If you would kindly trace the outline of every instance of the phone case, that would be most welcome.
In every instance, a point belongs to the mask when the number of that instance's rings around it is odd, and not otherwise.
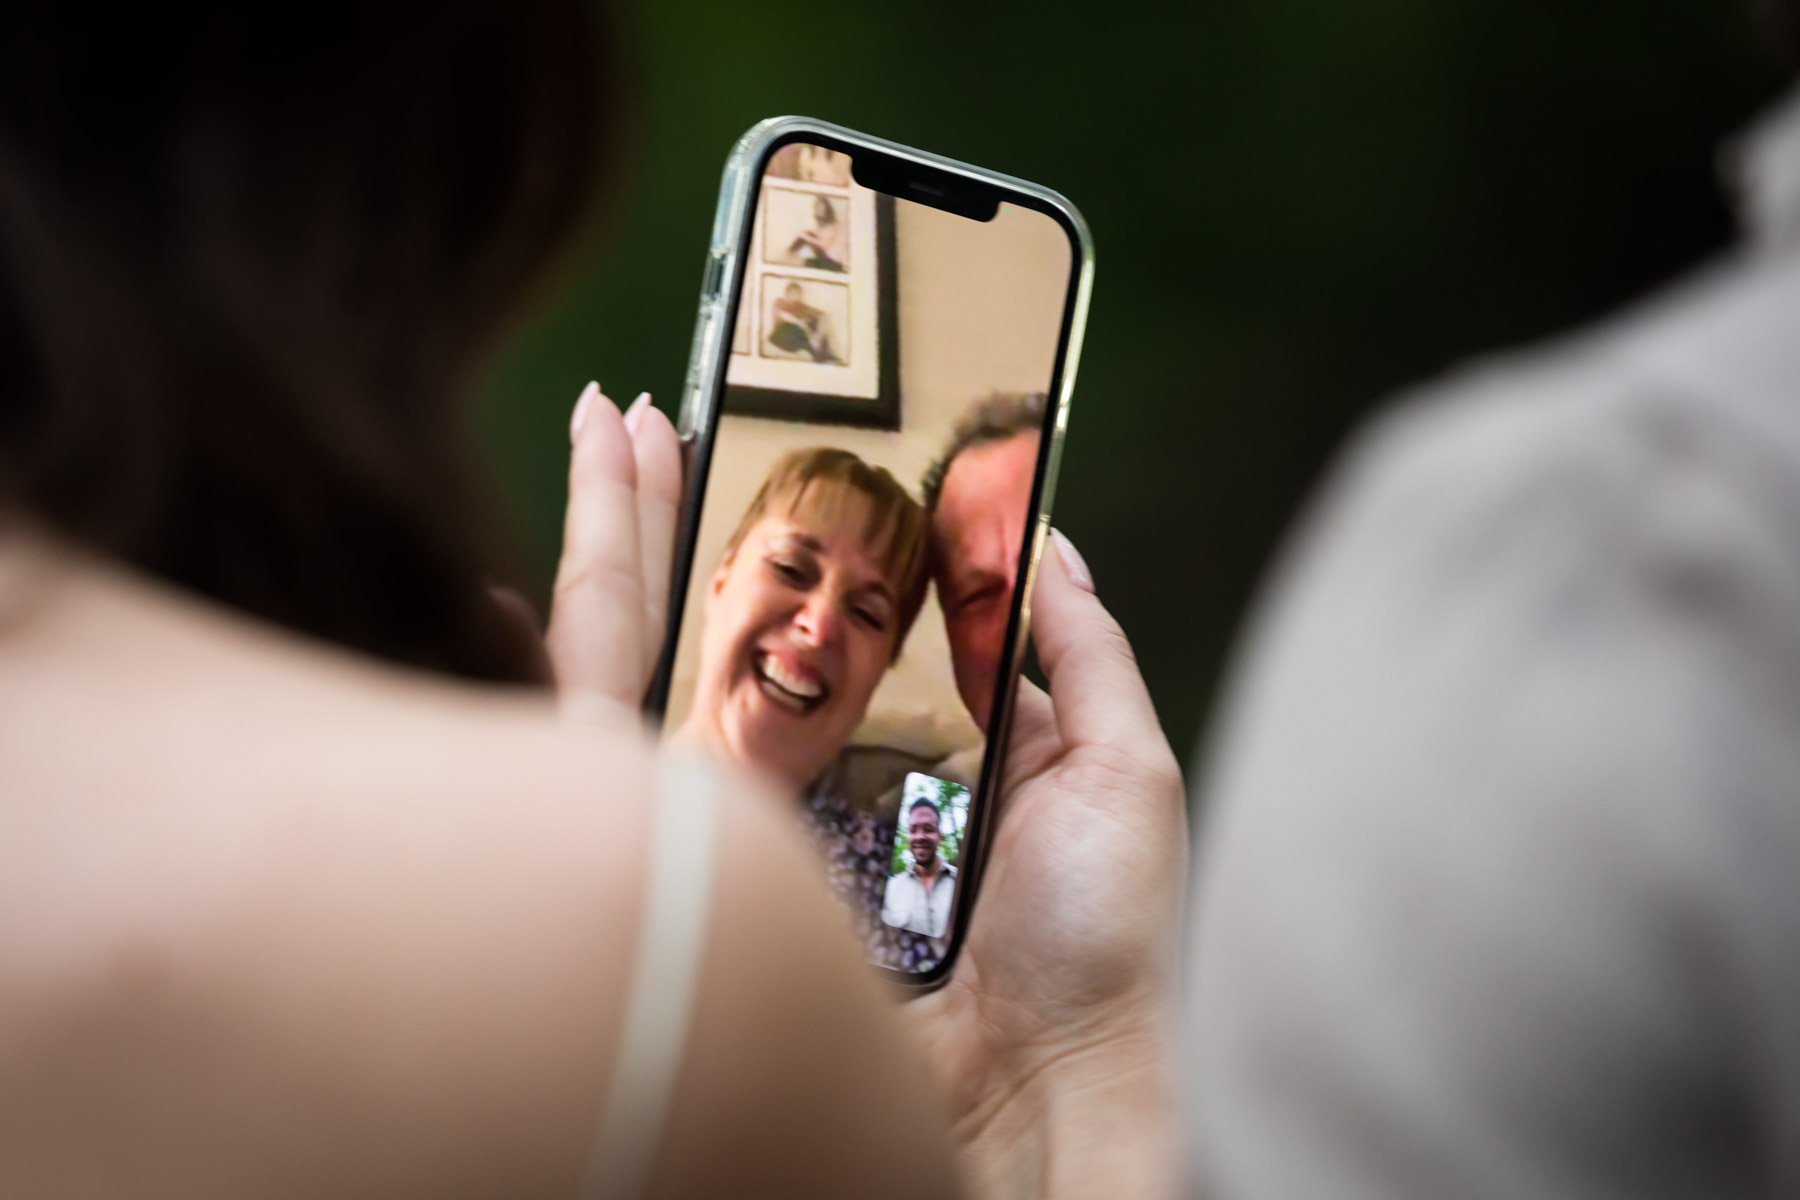
[[[777,144],[799,139],[794,135],[816,135],[825,143],[868,149],[901,161],[1027,197],[1057,218],[1071,236],[1076,266],[1073,291],[1049,395],[1053,406],[1026,559],[1018,576],[1023,599],[1008,638],[1008,659],[1001,678],[1005,681],[971,812],[963,881],[956,898],[950,940],[942,960],[933,970],[917,975],[876,967],[900,987],[929,991],[945,982],[958,956],[979,888],[988,844],[988,820],[1002,764],[1018,677],[1029,632],[1031,591],[1048,531],[1056,482],[1094,278],[1094,250],[1088,227],[1076,208],[1060,194],[1030,182],[921,151],[819,120],[790,116],[763,120],[743,135],[727,158],[706,261],[694,337],[677,426],[688,455],[688,482],[677,546],[671,596],[685,595],[698,526],[698,504],[706,489],[718,406],[724,399],[723,376],[730,360],[731,302],[741,289],[750,230],[764,160]],[[665,702],[676,640],[672,628],[646,707],[659,719]]]

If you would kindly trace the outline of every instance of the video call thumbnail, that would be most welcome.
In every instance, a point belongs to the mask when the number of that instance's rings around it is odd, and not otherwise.
[[[901,794],[900,819],[893,843],[881,914],[884,925],[937,940],[947,937],[951,907],[968,815],[969,788],[914,771],[906,776]]]

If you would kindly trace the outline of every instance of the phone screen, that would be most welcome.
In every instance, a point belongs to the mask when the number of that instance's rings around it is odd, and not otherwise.
[[[1010,678],[1018,593],[1055,404],[1050,399],[1072,294],[1077,249],[1069,229],[1050,213],[999,197],[972,215],[862,187],[850,153],[806,142],[786,142],[764,159],[731,325],[731,351],[711,444],[664,708],[664,736],[696,743],[793,794],[795,819],[818,846],[828,880],[873,964],[914,975],[932,971],[946,956],[980,809],[984,756]]]

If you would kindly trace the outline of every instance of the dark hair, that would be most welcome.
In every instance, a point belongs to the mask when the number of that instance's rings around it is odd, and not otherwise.
[[[922,797],[914,800],[907,810],[909,818],[911,813],[921,807],[928,808],[938,816],[941,824],[942,813],[937,804],[927,798]]]
[[[1754,0],[1754,6],[1766,29],[1789,64],[1800,66],[1800,0]]]
[[[1046,393],[1017,393],[995,392],[977,403],[957,424],[948,447],[926,472],[921,484],[922,499],[927,512],[935,512],[945,479],[955,458],[965,450],[980,444],[1005,441],[1025,433],[1041,434],[1047,405]]]
[[[487,591],[498,543],[457,400],[550,258],[591,216],[612,142],[612,38],[599,6],[579,0],[443,0],[433,5],[214,0],[145,4],[39,0],[0,12],[0,501],[152,573],[266,619],[396,660],[481,678],[517,678],[527,667]]]

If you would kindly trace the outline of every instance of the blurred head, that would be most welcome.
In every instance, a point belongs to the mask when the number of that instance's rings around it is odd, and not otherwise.
[[[985,730],[991,714],[1026,523],[1047,401],[1043,393],[993,395],[977,404],[958,425],[948,449],[927,474],[922,489],[932,525],[932,569],[944,615],[958,692],[973,720]]]
[[[908,829],[909,847],[916,865],[927,870],[931,869],[942,841],[941,818],[939,811],[931,802],[922,799],[914,802],[908,813]]]
[[[451,0],[435,6],[176,0],[152,5],[41,0],[5,5],[0,22],[0,510],[20,511],[164,578],[288,626],[398,660],[485,678],[510,678],[522,665],[487,594],[496,542],[457,401],[558,250],[589,220],[612,153],[612,45],[600,6],[581,0]]]
[[[863,717],[874,690],[898,654],[922,603],[927,580],[927,523],[923,510],[888,473],[841,449],[816,448],[789,453],[777,463],[746,511],[708,585],[695,698],[686,726],[726,757],[798,788],[812,781],[842,749]]]

